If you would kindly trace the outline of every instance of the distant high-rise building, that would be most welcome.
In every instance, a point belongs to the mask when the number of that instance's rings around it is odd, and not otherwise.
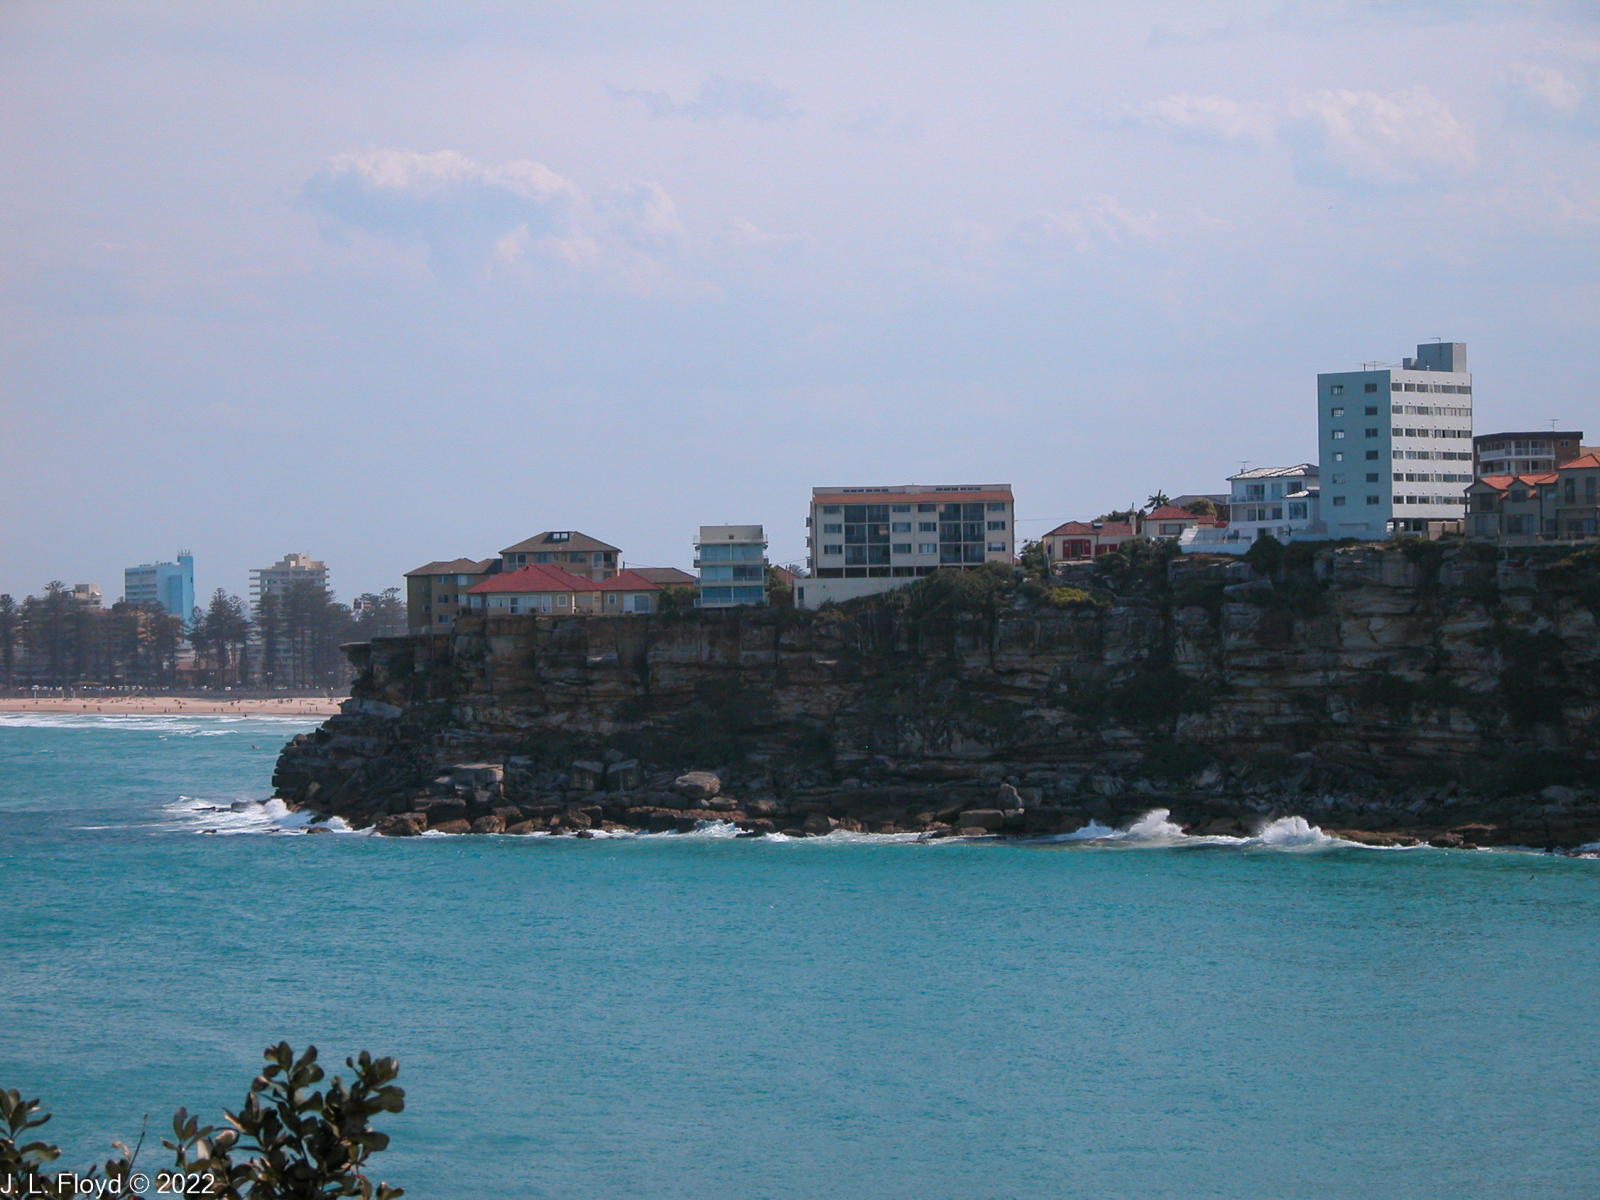
[[[125,569],[124,600],[133,604],[159,604],[168,614],[187,620],[194,606],[194,560],[191,552],[185,550],[178,553],[176,563],[153,563]]]
[[[270,567],[250,571],[252,604],[258,609],[263,599],[269,595],[282,596],[293,584],[306,583],[323,590],[327,588],[328,571],[324,563],[303,554],[286,554],[282,560]]]
[[[1472,482],[1472,380],[1466,368],[1466,344],[1443,342],[1418,345],[1416,358],[1405,358],[1400,366],[1372,364],[1359,371],[1318,374],[1317,390],[1320,458],[1321,519],[1329,536],[1382,539],[1395,532],[1433,533],[1465,517],[1465,487]]]
[[[75,602],[90,610],[99,610],[103,608],[103,601],[102,592],[99,585],[90,583],[78,583],[72,589],[71,595]]]

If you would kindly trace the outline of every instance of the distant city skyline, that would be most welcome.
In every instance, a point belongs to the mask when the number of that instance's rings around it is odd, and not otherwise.
[[[48,580],[98,583],[113,600],[124,568],[194,550],[196,595],[248,594],[250,571],[294,551],[325,561],[341,600],[399,585],[406,570],[554,529],[581,529],[623,547],[630,565],[688,567],[700,525],[761,524],[773,563],[801,561],[812,486],[1002,478],[1014,486],[1018,542],[1152,493],[1221,493],[1240,462],[1287,465],[1317,458],[1316,378],[1437,337],[1472,345],[1476,429],[1592,429],[1600,337],[1600,16],[1591,6],[1407,3],[849,6],[648,5],[113,6],[16,0],[0,9],[0,409],[0,592],[38,593]]]

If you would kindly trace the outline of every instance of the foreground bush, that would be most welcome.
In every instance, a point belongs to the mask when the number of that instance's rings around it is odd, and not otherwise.
[[[59,1147],[27,1137],[50,1119],[35,1100],[23,1100],[17,1090],[0,1090],[0,1197],[118,1196],[125,1197],[199,1196],[235,1200],[319,1200],[330,1197],[360,1197],[364,1200],[395,1200],[404,1189],[370,1181],[363,1171],[369,1157],[389,1146],[389,1137],[369,1124],[378,1113],[403,1111],[405,1091],[392,1083],[399,1070],[395,1058],[373,1059],[367,1051],[345,1062],[355,1073],[349,1085],[337,1074],[325,1092],[312,1090],[324,1077],[314,1046],[297,1058],[286,1042],[265,1050],[266,1067],[252,1083],[240,1113],[225,1112],[228,1128],[216,1129],[180,1108],[172,1120],[173,1137],[161,1144],[174,1155],[171,1167],[139,1167],[139,1148],[114,1143],[122,1155],[82,1174],[50,1167],[60,1156]]]

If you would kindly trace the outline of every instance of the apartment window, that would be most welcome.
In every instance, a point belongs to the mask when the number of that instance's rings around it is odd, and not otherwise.
[[[1380,457],[1378,450],[1369,450],[1365,452],[1365,458],[1369,461],[1376,460]]]
[[[1398,392],[1402,390],[1402,384],[1399,382],[1391,382],[1391,390],[1394,392]]]
[[[1330,409],[1330,416],[1337,418],[1345,416],[1345,408],[1341,406],[1339,407],[1334,407]]]
[[[1331,482],[1334,484],[1341,484],[1345,482],[1345,475],[1335,473],[1331,477]]]
[[[891,545],[893,554],[904,554],[908,555],[912,552],[910,543],[895,543]]]
[[[1364,436],[1367,438],[1375,438],[1379,436],[1379,429],[1370,427],[1364,430]]]
[[[1344,385],[1340,384],[1336,384],[1329,387],[1330,394],[1337,395],[1343,394],[1344,390]]]
[[[547,552],[536,552],[533,557],[536,564],[545,564],[551,562],[551,555]]]
[[[1375,393],[1378,389],[1378,384],[1374,382],[1369,382],[1364,385],[1364,393]]]
[[[987,511],[994,512],[1003,512],[1006,508],[1006,502],[987,502]]]
[[[992,532],[1002,532],[1006,530],[1007,526],[1007,522],[1003,520],[991,520],[987,522],[987,531]]]
[[[843,530],[842,523],[824,523],[821,530],[825,534],[842,534]]]
[[[892,513],[908,513],[912,511],[910,504],[899,504],[891,506]]]
[[[1371,483],[1375,483],[1379,482],[1380,477],[1378,473],[1368,473],[1366,476],[1366,482]]]
[[[933,513],[937,511],[937,504],[929,503],[919,503],[916,507],[917,513]]]
[[[938,552],[938,547],[937,543],[918,543],[917,550],[917,554],[934,554]]]
[[[608,605],[615,606],[618,602],[618,595],[615,593],[607,593],[605,598]]]
[[[1343,496],[1334,496],[1331,500],[1331,505],[1334,507],[1344,507],[1347,499]]]
[[[842,554],[842,546],[837,544],[825,544],[821,550],[826,557],[830,555],[835,556]]]
[[[891,533],[907,533],[911,532],[912,522],[894,522],[891,525]]]
[[[1289,520],[1303,519],[1307,519],[1308,509],[1307,502],[1291,502],[1288,506]]]
[[[1369,506],[1378,505],[1380,502],[1380,497],[1375,495],[1368,495],[1366,498],[1366,502]]]
[[[556,597],[556,603],[557,607],[566,607],[569,602],[569,598],[566,594],[561,594]]]
[[[822,512],[826,515],[837,515],[841,514],[841,506],[837,505],[827,505],[822,508]]]
[[[1342,462],[1344,458],[1343,452],[1334,452],[1332,457],[1334,462]]]
[[[1595,476],[1587,476],[1584,481],[1585,503],[1595,503],[1596,499],[1596,489],[1597,481]]]
[[[1379,409],[1375,406],[1365,406],[1365,415],[1370,416],[1377,415]]]
[[[1341,429],[1336,429],[1331,431],[1331,437],[1335,440],[1340,440],[1344,439],[1345,435],[1344,431]]]
[[[1563,502],[1570,505],[1576,503],[1576,478],[1569,477],[1563,481]]]
[[[996,553],[1004,552],[1007,548],[1005,542],[991,542],[987,543],[987,552]]]
[[[918,522],[917,533],[937,533],[937,522],[922,521]]]

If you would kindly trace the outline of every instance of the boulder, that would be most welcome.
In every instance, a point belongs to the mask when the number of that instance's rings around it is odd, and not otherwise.
[[[722,784],[718,776],[710,772],[694,771],[678,777],[674,783],[675,790],[682,796],[691,800],[708,800],[720,794]]]
[[[1013,812],[1019,812],[1024,809],[1025,803],[1017,788],[1009,783],[1001,783],[996,807],[1002,811]]]
[[[629,759],[609,762],[605,770],[605,787],[608,792],[621,792],[635,790],[642,784],[642,773],[638,761]],[[607,758],[616,752],[610,751]]]
[[[430,826],[433,831],[449,834],[465,834],[471,832],[471,823],[464,819],[454,819]]]
[[[427,826],[427,817],[420,813],[406,813],[387,816],[379,820],[374,827],[374,832],[379,835],[393,837],[416,836],[422,833]]]
[[[505,832],[506,824],[504,818],[497,814],[492,813],[480,817],[471,823],[470,832],[480,834],[495,834]]]
[[[992,809],[976,809],[962,813],[959,818],[958,825],[962,830],[970,830],[976,828],[980,828],[985,830],[999,828],[1006,820],[1005,814],[998,810]]]
[[[1555,804],[1566,805],[1576,802],[1579,798],[1579,794],[1575,789],[1561,785],[1550,785],[1541,790],[1540,796],[1545,800]]]
[[[807,836],[821,836],[832,832],[839,827],[839,821],[829,816],[819,813],[814,813],[806,818],[802,828]]]
[[[508,826],[504,831],[509,835],[525,836],[545,829],[545,823],[541,821],[522,821]]]

